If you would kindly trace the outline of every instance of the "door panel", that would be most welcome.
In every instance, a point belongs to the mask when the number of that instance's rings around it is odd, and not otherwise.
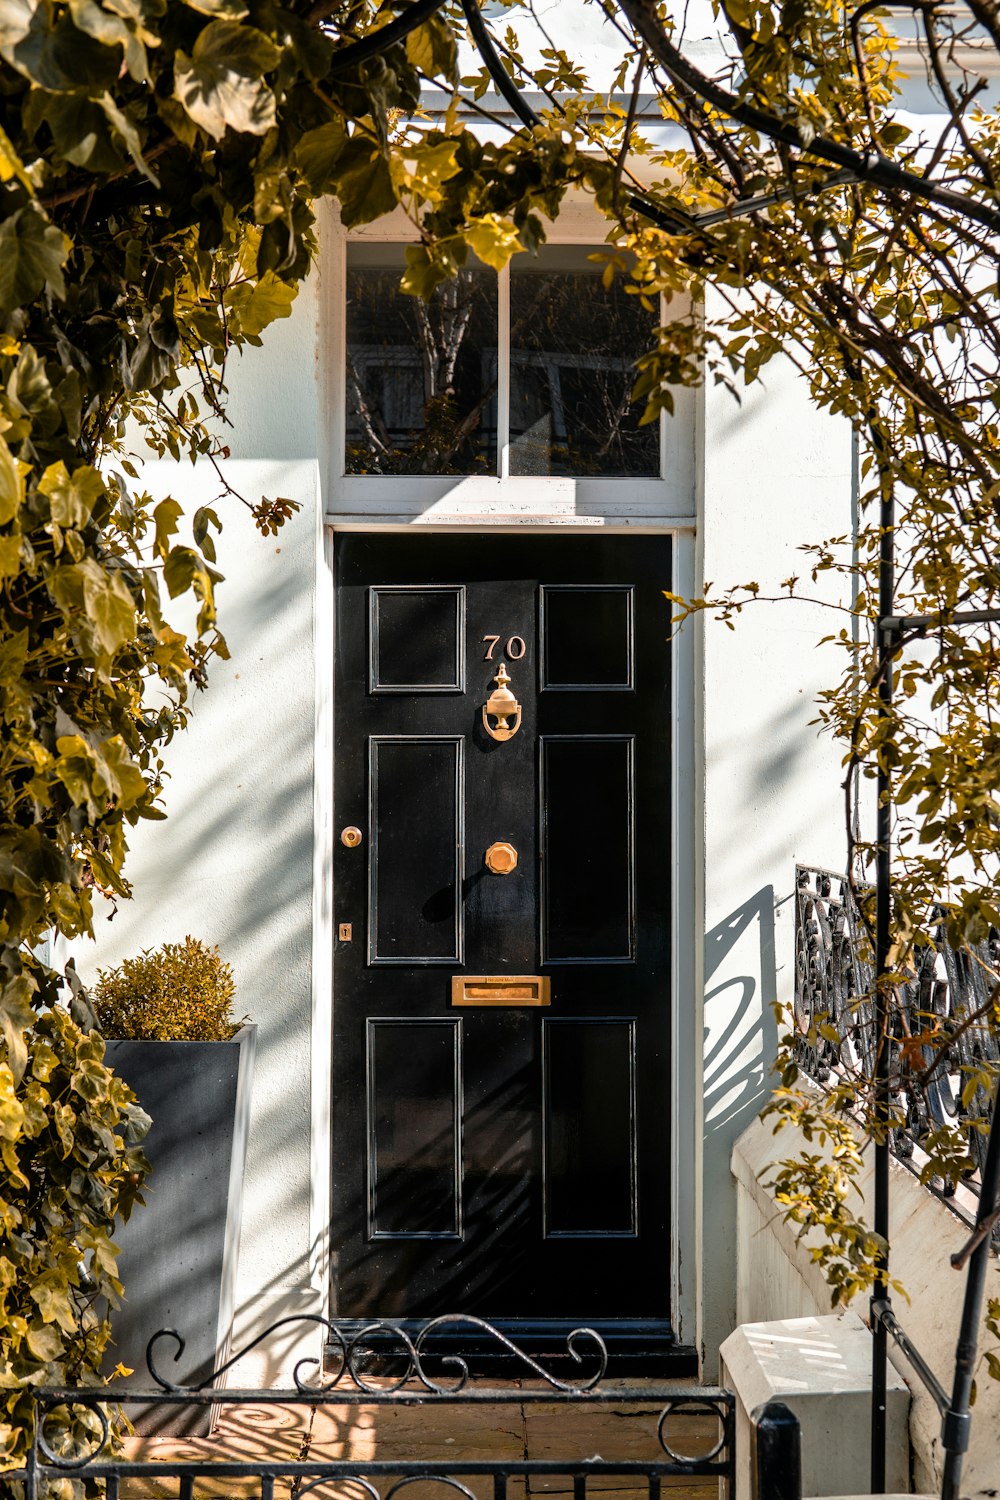
[[[635,956],[634,883],[634,736],[577,735],[540,737],[541,762],[539,818],[542,829],[542,963],[632,963]]]
[[[461,1029],[457,1019],[373,1018],[367,1022],[367,1065],[369,1238],[461,1238],[462,1102]]]
[[[547,1237],[610,1235],[633,1237],[638,1233],[636,1178],[635,1077],[635,1021],[610,1018],[545,1018],[542,1023],[544,1232]]]
[[[638,1346],[647,1357],[670,1349],[669,765],[670,759],[669,611],[670,551],[667,539],[348,535],[337,542],[336,828],[362,827],[361,844],[334,846],[336,922],[351,929],[335,954],[333,1226],[335,1316],[349,1324],[381,1317],[422,1319],[447,1311],[475,1312],[540,1348],[556,1329],[589,1322],[620,1348]],[[492,737],[482,707],[505,677],[521,709],[518,731],[504,741]],[[490,1005],[452,1005],[452,977],[490,976]],[[550,1003],[530,984],[513,1003],[494,1003],[504,976],[549,976]],[[498,842],[514,846],[517,866],[502,876],[486,868],[485,853]]]
[[[457,894],[462,884],[465,804],[464,741],[461,736],[412,736],[369,738],[369,849],[370,890],[368,907],[369,963],[378,964],[463,963],[464,906]]]
[[[465,589],[459,586],[420,586],[372,587],[369,594],[370,684],[371,694],[465,692]]]

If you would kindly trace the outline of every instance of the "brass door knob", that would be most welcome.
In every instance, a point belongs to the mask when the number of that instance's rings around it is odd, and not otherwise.
[[[494,842],[485,853],[485,864],[492,873],[499,875],[508,875],[517,867],[518,855],[516,849],[508,842]]]

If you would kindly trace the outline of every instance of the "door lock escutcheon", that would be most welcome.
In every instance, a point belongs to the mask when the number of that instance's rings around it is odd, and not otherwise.
[[[483,724],[486,731],[494,740],[501,742],[511,739],[517,732],[521,723],[521,707],[508,685],[510,678],[505,666],[501,661],[495,680],[497,686],[490,695],[482,711]],[[495,725],[491,725],[490,718],[497,720]],[[513,724],[508,723],[513,718]]]
[[[494,875],[509,875],[516,868],[518,861],[518,854],[513,845],[505,841],[493,843],[487,850],[484,859],[486,866]]]

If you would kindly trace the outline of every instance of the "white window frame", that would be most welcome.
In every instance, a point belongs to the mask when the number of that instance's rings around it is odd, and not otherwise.
[[[654,528],[693,527],[695,520],[695,437],[698,403],[696,391],[677,390],[675,415],[660,417],[660,478],[511,476],[509,472],[509,267],[498,275],[498,425],[499,475],[414,475],[410,476],[346,475],[346,235],[333,205],[326,205],[320,226],[324,241],[323,328],[330,331],[324,389],[329,419],[323,478],[327,524],[344,526],[379,518],[383,524],[447,524],[452,520],[476,518],[489,525],[502,514],[557,522],[644,524]],[[586,201],[570,203],[551,229],[551,242],[600,246],[606,232],[606,224]],[[391,216],[351,233],[350,238],[363,243],[413,243],[414,227],[400,210]]]

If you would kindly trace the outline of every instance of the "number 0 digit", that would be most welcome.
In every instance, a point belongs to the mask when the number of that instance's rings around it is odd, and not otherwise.
[[[526,649],[525,641],[520,636],[513,636],[507,641],[506,648],[506,653],[509,659],[514,660],[518,660],[524,657]]]

